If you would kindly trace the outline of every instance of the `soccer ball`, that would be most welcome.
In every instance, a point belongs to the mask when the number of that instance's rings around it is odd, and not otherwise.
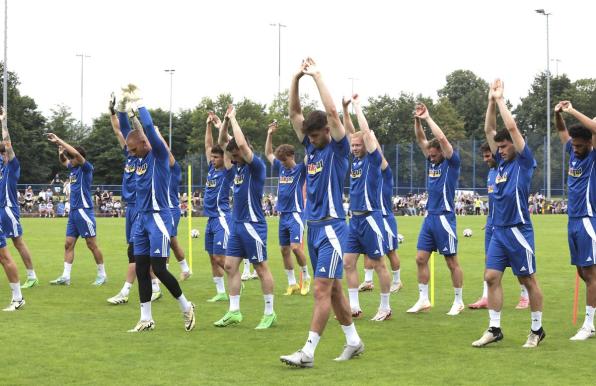
[[[402,234],[398,234],[397,237],[398,243],[400,243],[400,244],[404,242],[404,236]]]
[[[197,238],[201,235],[200,234],[199,230],[195,229],[192,229],[191,232],[191,237],[193,238]]]
[[[463,230],[463,236],[466,237],[472,237],[472,235],[473,233],[471,229],[467,228]]]

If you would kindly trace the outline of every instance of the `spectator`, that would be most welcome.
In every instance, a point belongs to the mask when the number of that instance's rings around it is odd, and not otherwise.
[[[96,207],[100,207],[101,205],[101,199],[102,193],[100,187],[98,186],[94,192],[94,199]]]
[[[53,201],[51,199],[46,205],[46,211],[47,217],[54,218],[55,216]]]
[[[47,217],[47,205],[45,201],[44,200],[40,200],[38,206],[39,217]]]
[[[68,201],[70,200],[70,180],[68,179],[67,178],[64,182],[63,186],[63,190],[62,188],[65,198],[65,200]]]
[[[45,199],[48,203],[49,202],[53,200],[53,193],[51,189],[49,188],[47,188],[45,195]]]
[[[56,210],[56,215],[60,217],[65,217],[66,212],[65,211],[65,206],[64,201],[61,200],[57,205]]]
[[[34,198],[34,194],[32,189],[29,185],[25,192],[25,207],[26,209],[30,214],[33,210]]]
[[[59,195],[61,191],[62,185],[62,181],[58,173],[56,173],[56,174],[52,181],[51,182],[52,189],[56,195]]]

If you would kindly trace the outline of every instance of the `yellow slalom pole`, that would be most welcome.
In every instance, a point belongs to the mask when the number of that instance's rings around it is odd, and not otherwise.
[[[435,301],[435,254],[436,253],[432,252],[430,258],[430,287],[431,297],[430,302],[431,300],[431,306],[434,307]]]
[[[191,274],[193,272],[192,245],[192,186],[192,166],[189,162],[188,167],[188,178],[187,185],[188,183],[187,194],[187,208],[188,230],[188,259],[190,271]]]

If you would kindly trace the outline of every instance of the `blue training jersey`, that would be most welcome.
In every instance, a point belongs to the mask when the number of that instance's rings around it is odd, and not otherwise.
[[[565,148],[569,156],[569,163],[567,183],[568,183],[568,213],[569,217],[595,217],[596,193],[596,149],[592,149],[582,160],[574,154],[570,139],[566,144]]]
[[[321,149],[317,149],[310,143],[309,138],[305,136],[303,141],[306,151],[308,159],[306,184],[307,188],[307,194],[306,215],[308,220],[321,220],[329,217],[340,219],[345,219],[345,213],[343,207],[343,194],[345,177],[348,170],[349,162],[348,158],[350,151],[349,143],[346,136],[339,141],[336,141],[332,138],[329,144]]]
[[[211,217],[222,217],[230,213],[229,196],[229,192],[235,176],[235,171],[233,167],[229,169],[224,168],[220,169],[215,169],[213,165],[210,161],[204,192],[204,215]]]
[[[83,165],[73,167],[69,161],[67,166],[70,171],[70,183],[71,187],[70,200],[71,211],[75,209],[88,208],[93,208],[93,202],[91,196],[91,188],[93,177],[93,167],[91,163],[86,160]]]
[[[0,177],[0,207],[9,207],[19,209],[19,205],[17,195],[17,184],[20,177],[20,164],[16,157],[6,163],[2,163]]]
[[[383,216],[393,215],[393,205],[392,200],[393,194],[394,180],[392,170],[388,164],[387,167],[381,172],[382,178],[381,199],[380,198],[381,205],[381,209]]]
[[[234,221],[239,222],[264,222],[265,219],[261,202],[263,195],[266,170],[264,162],[257,156],[253,154],[253,159],[251,163],[245,163],[241,166],[235,166],[234,188],[233,197],[234,202],[232,216]]]
[[[492,217],[494,212],[494,200],[495,184],[497,173],[497,169],[498,168],[494,167],[489,169],[487,180],[488,204],[489,210],[487,218],[487,225],[492,225],[493,221]]]
[[[304,163],[299,163],[290,169],[284,167],[283,165],[278,159],[274,159],[273,166],[279,169],[279,176],[276,211],[284,213],[295,212],[301,213],[304,209],[304,203],[302,190],[306,179],[306,167]]]
[[[526,224],[530,223],[530,219],[528,207],[528,200],[531,180],[534,170],[536,164],[531,151],[526,144],[523,150],[511,161],[504,161],[498,151],[495,156],[498,166],[495,180],[493,220],[493,225],[498,226],[514,226],[518,224]]]
[[[354,157],[351,165],[350,180],[350,210],[355,211],[377,211],[381,210],[381,196],[380,196],[382,180],[381,175],[381,167],[382,157],[379,150],[375,149],[372,153],[367,153],[361,158]]]
[[[155,212],[169,208],[168,203],[168,191],[170,180],[169,151],[155,130],[151,117],[148,111],[144,106],[138,109],[139,115],[139,119],[152,148],[146,155],[138,160],[136,170],[136,203],[138,211],[149,212]]]
[[[134,204],[136,201],[136,166],[138,158],[133,156],[129,154],[126,145],[123,150],[124,155],[126,158],[122,179],[122,199],[125,203],[130,204]]]
[[[181,172],[181,168],[177,161],[170,169],[169,197],[168,202],[170,208],[179,208],[179,197],[178,199],[179,187],[182,179]]]
[[[441,214],[454,211],[454,201],[456,185],[460,174],[461,160],[458,152],[454,150],[450,159],[444,158],[442,162],[438,164],[430,164],[428,171],[428,194],[427,209],[429,214]]]

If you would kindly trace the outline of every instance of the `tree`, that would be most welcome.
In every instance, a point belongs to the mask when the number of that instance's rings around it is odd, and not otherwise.
[[[106,184],[113,185],[117,185],[121,184],[124,161],[124,156],[118,142],[113,133],[109,114],[105,113],[94,119],[91,129],[88,134],[80,143],[87,153],[86,159],[93,164],[94,168],[93,184],[100,185]]]

